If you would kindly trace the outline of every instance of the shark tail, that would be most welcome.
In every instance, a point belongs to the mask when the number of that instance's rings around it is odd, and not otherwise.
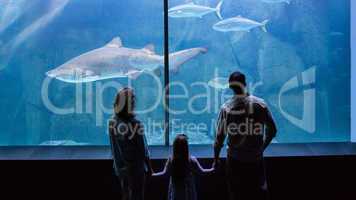
[[[223,0],[221,0],[218,4],[216,8],[216,14],[220,20],[223,20],[223,18],[221,14],[221,9],[223,2]]]
[[[267,32],[268,32],[266,26],[269,21],[270,20],[264,20],[261,24],[263,25],[261,27],[262,31]]]
[[[170,70],[171,70],[176,73],[177,72],[179,71],[180,66],[197,56],[197,55],[206,53],[209,50],[206,48],[201,48],[201,47],[199,48],[188,49],[186,50],[180,51],[170,54],[169,58],[170,60]]]

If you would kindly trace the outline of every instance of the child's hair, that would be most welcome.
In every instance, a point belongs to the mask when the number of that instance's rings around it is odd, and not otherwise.
[[[173,153],[171,162],[172,166],[172,176],[173,180],[178,181],[183,179],[188,172],[189,174],[190,169],[189,165],[190,161],[189,149],[188,140],[187,136],[184,134],[178,134],[175,139],[173,143]]]

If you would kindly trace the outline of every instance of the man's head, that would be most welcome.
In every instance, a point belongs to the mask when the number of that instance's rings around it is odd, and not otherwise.
[[[236,71],[231,74],[229,78],[229,88],[233,90],[235,94],[245,94],[246,92],[246,78],[244,74],[238,71]]]

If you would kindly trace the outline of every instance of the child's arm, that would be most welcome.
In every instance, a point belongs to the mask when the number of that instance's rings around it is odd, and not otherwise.
[[[169,172],[170,163],[169,159],[168,159],[163,170],[163,171],[157,173],[153,173],[152,176],[156,177],[161,176],[166,176]]]
[[[193,167],[194,165],[195,171],[196,171],[200,174],[202,175],[209,174],[213,173],[215,170],[214,165],[212,168],[206,169],[201,166],[198,160],[194,157],[191,158],[191,159],[193,163]]]

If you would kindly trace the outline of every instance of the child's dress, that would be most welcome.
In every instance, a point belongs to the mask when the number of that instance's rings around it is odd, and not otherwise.
[[[191,157],[190,160],[189,165],[189,169],[185,175],[186,176],[178,181],[173,180],[172,175],[171,177],[172,160],[170,159],[167,160],[165,167],[163,171],[153,175],[156,176],[170,176],[169,186],[168,193],[168,200],[197,200],[197,195],[195,181],[195,176],[197,175],[201,175],[210,173],[214,170],[212,169],[206,169],[202,168],[199,162],[195,157]]]

